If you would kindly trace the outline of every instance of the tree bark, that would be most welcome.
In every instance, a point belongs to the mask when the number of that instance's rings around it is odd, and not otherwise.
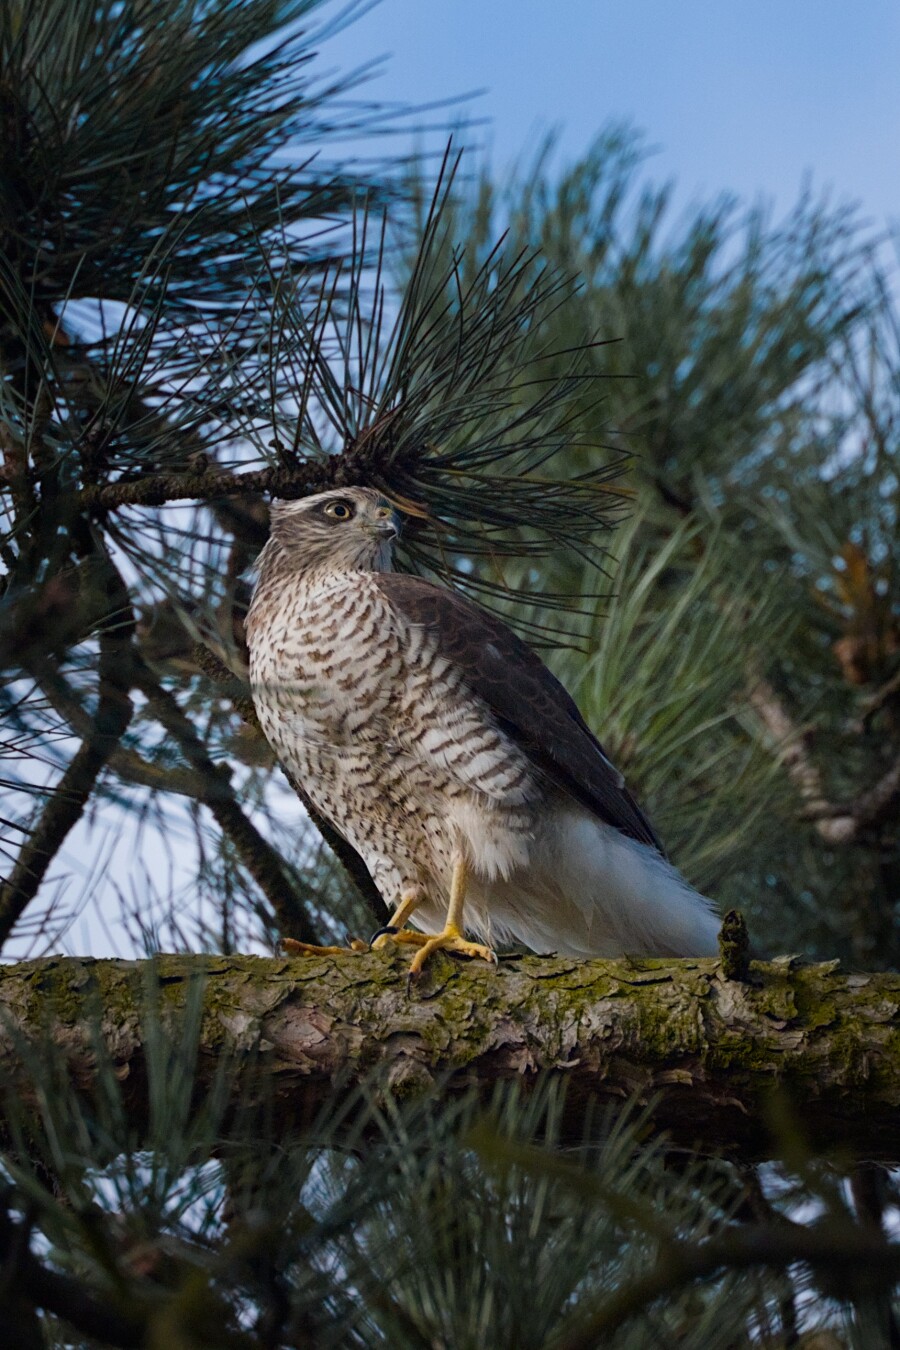
[[[594,1103],[645,1103],[654,1127],[668,1132],[675,1145],[757,1159],[778,1151],[772,1123],[793,1101],[795,1123],[813,1146],[839,1146],[865,1158],[900,1161],[900,973],[847,975],[834,964],[804,965],[790,958],[751,965],[748,982],[726,979],[717,960],[577,961],[531,957],[502,961],[499,970],[438,954],[415,986],[407,987],[409,955],[395,947],[379,953],[297,958],[162,956],[151,962],[50,958],[0,968],[0,1071],[19,1099],[36,1100],[22,1057],[21,1039],[51,1036],[79,1090],[89,1094],[96,1079],[97,1028],[120,1081],[127,1111],[138,1133],[148,1116],[143,1042],[150,1019],[158,1015],[174,1038],[184,1033],[189,987],[198,980],[202,1009],[197,1068],[197,1097],[211,1087],[224,1057],[233,1105],[262,1093],[276,1130],[309,1122],[327,1101],[337,1104],[374,1075],[380,1090],[404,1097],[422,1091],[453,1093],[473,1086],[486,1093],[501,1079],[531,1084],[547,1072],[567,1082],[567,1134],[580,1139]]]

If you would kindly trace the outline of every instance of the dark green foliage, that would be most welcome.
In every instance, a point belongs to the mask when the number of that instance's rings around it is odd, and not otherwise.
[[[311,262],[331,254],[322,226],[334,224],[364,184],[315,155],[324,137],[372,120],[345,99],[354,79],[325,83],[309,70],[317,40],[328,31],[314,26],[322,0],[234,0],[222,5],[195,0],[101,0],[98,4],[52,0],[34,6],[11,1],[0,14],[0,49],[4,159],[1,238],[8,267],[32,293],[41,317],[52,321],[61,296],[133,303],[137,280],[160,268],[142,302],[150,307],[164,288],[167,324],[194,323],[204,312],[232,316],[242,311],[262,240],[278,237],[299,262]],[[304,220],[321,225],[305,238],[285,239],[284,229]]]
[[[614,127],[566,174],[551,174],[547,149],[504,186],[459,175],[449,153],[438,186],[388,164],[364,170],[331,155],[336,132],[377,130],[383,111],[349,99],[357,79],[319,80],[315,49],[342,13],[315,0],[8,0],[0,9],[0,664],[5,675],[0,933],[8,955],[83,941],[72,925],[90,902],[94,942],[123,949],[272,947],[280,937],[366,933],[381,919],[351,854],[324,847],[247,718],[242,624],[250,565],[268,530],[264,493],[295,497],[340,482],[374,482],[409,512],[403,563],[472,590],[541,642],[694,882],[744,912],[759,946],[896,965],[900,857],[900,572],[897,565],[899,326],[876,246],[852,212],[804,196],[783,223],[725,197],[671,220],[670,190],[645,183],[640,143]],[[115,1066],[105,1064],[100,1102],[79,1101],[56,1054],[34,1053],[35,1102],[4,1155],[6,1220],[0,1221],[2,1326],[21,1345],[528,1347],[794,1345],[821,1322],[864,1350],[889,1343],[897,1254],[881,1232],[896,1216],[885,1177],[811,1160],[785,1125],[786,1167],[755,1177],[733,1163],[671,1157],[627,1111],[568,1156],[555,1145],[563,1096],[549,1086],[532,1101],[500,1096],[486,1118],[471,1104],[398,1106],[374,1090],[353,1120],[324,1120],[304,1138],[272,1140],[263,1110],[233,1121],[217,1099],[194,1102],[191,1026],[174,1043],[158,1023],[147,1056],[151,1109],[144,1139],[128,1135]]]
[[[351,472],[361,471],[413,506],[411,527],[423,519],[440,531],[428,550],[433,566],[446,567],[448,556],[520,553],[523,524],[531,528],[538,557],[568,546],[585,548],[618,505],[618,494],[604,483],[622,472],[622,463],[601,459],[583,477],[573,478],[565,461],[582,447],[572,421],[572,405],[588,377],[589,347],[573,346],[562,352],[547,349],[546,331],[575,295],[578,280],[561,268],[550,268],[537,250],[515,250],[496,242],[474,268],[454,234],[453,167],[446,159],[398,298],[384,292],[385,244],[381,240],[370,284],[363,260],[370,257],[363,234],[347,312],[332,339],[328,304],[297,346],[308,353],[306,370],[296,370],[294,385],[304,390],[303,418],[298,420],[294,442],[334,452],[350,445]],[[424,547],[417,537],[414,554]]]

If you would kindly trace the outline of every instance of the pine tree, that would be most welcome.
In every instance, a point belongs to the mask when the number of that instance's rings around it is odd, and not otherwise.
[[[737,923],[722,960],[674,973],[653,962],[576,975],[659,1017],[665,984],[682,1000],[668,1030],[676,1039],[707,1012],[707,1104],[716,1099],[715,1058],[764,1023],[787,1054],[797,1024],[821,1031],[816,1121],[803,1120],[796,1092],[764,1102],[750,1063],[749,1126],[706,1149],[685,1083],[701,1072],[696,1054],[639,1083],[646,1011],[614,1087],[634,1083],[636,1101],[592,1105],[574,1061],[519,1085],[464,1082],[399,1045],[420,1033],[396,961],[356,966],[398,1020],[388,1078],[352,1055],[326,1091],[285,1100],[268,1018],[289,965],[234,955],[374,928],[381,903],[358,858],[278,775],[248,705],[242,631],[250,563],[267,534],[266,501],[352,481],[377,484],[407,510],[403,565],[468,590],[539,643],[646,800],[689,878],[746,914],[758,947],[896,967],[900,618],[896,553],[897,320],[877,245],[852,212],[804,197],[781,225],[725,197],[669,225],[669,192],[643,183],[639,142],[622,128],[604,132],[587,158],[556,181],[544,155],[504,186],[457,164],[342,163],[340,135],[382,131],[398,114],[360,100],[358,78],[321,80],[318,47],[342,16],[317,0],[11,0],[0,13],[0,538],[4,796],[0,936],[11,964],[0,972],[3,1310],[8,1343],[21,1346],[691,1346],[895,1344],[891,1297],[900,1274],[888,1173],[827,1156],[828,1131],[893,1162],[895,978],[748,964]],[[505,1024],[504,979],[452,968],[422,1006],[477,1036]],[[54,957],[87,904],[126,957],[168,949],[211,956],[97,967]],[[571,968],[523,962],[550,1034],[565,1026]],[[802,1091],[818,1050],[793,1060]],[[319,1015],[327,1039],[341,995]]]

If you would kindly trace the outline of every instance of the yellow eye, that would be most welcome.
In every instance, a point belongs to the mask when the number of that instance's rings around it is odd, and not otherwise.
[[[352,503],[341,500],[328,503],[324,509],[325,514],[334,519],[339,520],[347,520],[353,517],[354,513],[354,508]]]

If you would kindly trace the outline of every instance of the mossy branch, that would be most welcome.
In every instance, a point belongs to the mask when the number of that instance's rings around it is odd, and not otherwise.
[[[833,964],[805,965],[789,958],[751,965],[747,982],[730,980],[717,960],[578,961],[527,957],[502,963],[499,970],[438,955],[417,984],[408,989],[408,956],[398,949],[378,953],[292,959],[162,956],[155,963],[52,958],[0,969],[0,1070],[18,1100],[32,1100],[19,1037],[52,1036],[79,1088],[90,1094],[98,1074],[93,1008],[98,1010],[99,1030],[138,1132],[147,1121],[142,1069],[147,979],[155,974],[173,1038],[183,1035],[187,992],[193,981],[203,981],[203,1014],[197,1068],[198,1101],[229,1062],[228,1083],[235,1105],[260,1092],[278,1129],[313,1119],[324,1104],[345,1101],[374,1076],[394,1096],[477,1088],[487,1094],[499,1080],[531,1082],[548,1073],[566,1078],[569,1135],[580,1138],[596,1102],[643,1101],[656,1128],[667,1132],[675,1145],[754,1159],[773,1155],[790,1101],[813,1147],[837,1147],[871,1159],[900,1160],[900,974],[846,975]]]

